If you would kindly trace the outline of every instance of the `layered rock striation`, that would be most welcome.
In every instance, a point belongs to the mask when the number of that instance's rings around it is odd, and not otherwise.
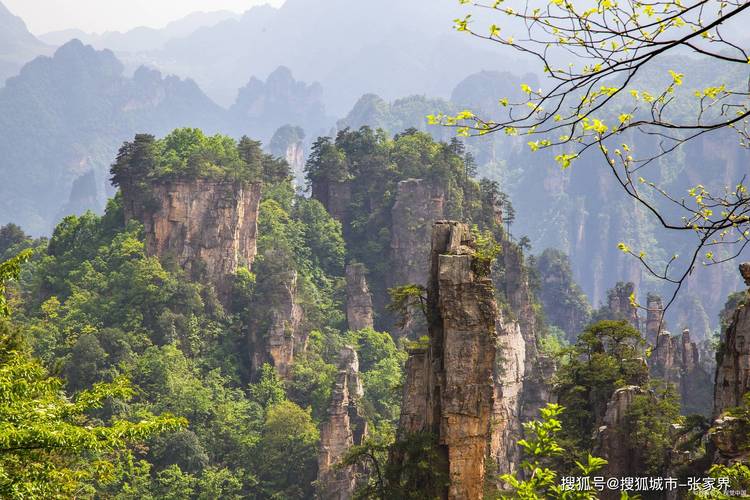
[[[361,471],[354,466],[336,467],[351,447],[362,443],[367,434],[367,422],[361,414],[358,402],[364,394],[359,375],[359,364],[357,355],[353,347],[345,346],[340,353],[340,365],[328,412],[327,420],[321,425],[321,437],[318,458],[318,497],[323,500],[350,500],[353,496]]]
[[[474,247],[475,243],[467,225],[455,222],[439,221],[434,226],[432,235],[431,266],[427,297],[429,346],[411,350],[407,366],[398,439],[403,440],[416,433],[426,432],[436,436],[437,452],[445,458],[443,474],[449,479],[444,495],[452,499],[481,499],[487,475],[485,459],[488,454],[505,457],[506,464],[514,458],[507,456],[508,440],[516,438],[520,425],[518,415],[523,377],[524,341],[517,326],[508,329],[498,309],[491,279],[476,272],[477,262]],[[411,457],[400,456],[401,465],[406,466]]]
[[[187,180],[165,180],[150,185],[147,190],[121,185],[126,220],[135,219],[143,223],[147,253],[163,259],[173,259],[195,279],[203,279],[215,286],[219,298],[225,305],[229,303],[232,284],[232,276],[240,266],[250,266],[256,255],[257,222],[261,190],[260,183],[241,183],[203,179]]]
[[[353,263],[346,266],[346,310],[348,329],[354,331],[366,328],[373,328],[374,322],[374,313],[372,297],[367,284],[366,273],[366,269],[364,265],[360,263]]]

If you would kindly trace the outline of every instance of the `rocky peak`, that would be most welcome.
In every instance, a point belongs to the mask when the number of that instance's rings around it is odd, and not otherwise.
[[[750,310],[743,301],[737,307],[726,331],[718,354],[719,360],[717,366],[714,396],[714,417],[718,416],[726,410],[740,405],[744,394],[750,390]],[[742,263],[740,267],[740,272],[746,284],[750,285],[750,263]]]
[[[491,278],[475,274],[474,241],[467,225],[456,222],[438,221],[433,226],[428,295],[429,347],[412,350],[408,364],[399,434],[399,439],[406,439],[409,434],[425,431],[435,435],[440,453],[446,458],[443,473],[450,480],[444,495],[451,499],[466,499],[481,498],[485,479],[485,459],[492,436],[495,390],[494,377],[496,365],[497,335],[500,319]],[[410,456],[397,457],[403,464],[409,461]]]
[[[346,308],[348,328],[353,331],[373,327],[373,308],[372,297],[369,291],[366,278],[366,270],[364,265],[360,263],[351,263],[346,268],[346,285],[347,297]]]
[[[319,83],[308,84],[296,80],[289,69],[282,66],[269,74],[265,82],[254,77],[238,91],[237,98],[230,111],[243,131],[267,141],[273,131],[286,124],[302,125],[311,130],[320,130],[327,121],[322,96],[323,90]]]
[[[635,285],[631,282],[624,283],[620,282],[612,289],[608,291],[607,302],[607,307],[614,318],[620,319],[624,319],[631,323],[636,329],[640,329],[640,320],[637,309],[631,302],[631,297],[635,292]]]
[[[673,335],[669,332],[664,330],[657,336],[653,353],[650,359],[650,371],[651,375],[673,385],[680,396],[683,413],[688,414],[698,413],[707,415],[711,412],[707,401],[711,398],[707,391],[711,384],[711,376],[701,362],[699,349],[696,343],[692,341],[689,329],[684,329],[681,335]]]
[[[350,447],[361,444],[367,433],[367,422],[361,414],[358,403],[364,394],[362,384],[359,377],[359,364],[356,352],[352,347],[346,346],[340,352],[339,370],[329,406],[327,420],[321,425],[321,438],[318,459],[318,479],[319,497],[323,500],[348,500],[352,498],[360,472],[356,467],[335,468],[336,464],[340,462]]]
[[[304,143],[305,133],[303,129],[298,126],[284,125],[277,130],[272,137],[269,144],[269,150],[273,156],[283,158],[287,161],[295,178],[295,183],[302,188],[305,184],[305,177],[304,170],[306,155]]]
[[[664,327],[663,323],[664,307],[660,296],[653,294],[648,294],[647,299],[647,313],[645,329],[646,340],[653,345],[656,344],[657,339],[661,331]]]

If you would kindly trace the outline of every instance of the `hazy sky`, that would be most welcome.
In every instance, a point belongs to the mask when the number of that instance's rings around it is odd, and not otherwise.
[[[243,12],[253,6],[267,3],[278,6],[284,0],[0,0],[13,13],[23,18],[32,33],[39,34],[60,29],[77,28],[89,32],[100,32],[108,30],[124,31],[137,26],[161,27],[169,22],[195,11],[232,10],[238,12]]]

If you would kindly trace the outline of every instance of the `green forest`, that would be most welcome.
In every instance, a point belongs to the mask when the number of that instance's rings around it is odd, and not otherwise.
[[[263,152],[255,140],[204,135],[199,129],[177,129],[161,140],[144,134],[123,145],[112,167],[113,183],[146,189],[164,183],[209,180],[218,184],[262,183],[257,220],[257,256],[252,265],[240,265],[231,276],[231,300],[222,304],[207,277],[188,274],[172,255],[149,255],[142,222],[126,218],[121,192],[109,201],[105,213],[66,217],[48,238],[32,239],[12,223],[0,229],[3,292],[2,347],[2,453],[0,457],[0,493],[10,498],[312,498],[318,490],[318,459],[322,427],[329,417],[343,347],[355,349],[363,392],[355,402],[368,434],[340,458],[342,466],[358,467],[357,492],[366,498],[438,498],[444,481],[438,445],[427,435],[398,433],[407,356],[431,340],[400,329],[407,315],[417,315],[425,287],[394,281],[391,249],[393,208],[399,183],[415,178],[428,180],[444,193],[446,217],[473,223],[478,262],[487,262],[496,300],[510,320],[525,322],[540,352],[558,365],[552,388],[558,405],[542,411],[543,420],[526,424],[527,438],[519,443],[534,460],[523,462],[522,469],[546,473],[486,478],[489,497],[494,483],[503,481],[522,498],[558,497],[558,476],[595,472],[607,461],[590,458],[595,452],[591,436],[602,419],[613,391],[637,385],[643,388],[625,414],[629,447],[639,456],[633,475],[674,473],[679,475],[730,474],[745,485],[750,477],[746,466],[713,467],[698,433],[710,425],[704,415],[682,415],[675,387],[649,375],[644,335],[611,307],[592,312],[575,284],[565,256],[551,251],[537,258],[523,256],[524,243],[513,243],[505,231],[512,222],[512,205],[494,182],[476,179],[472,159],[459,142],[441,143],[414,129],[394,136],[365,127],[318,140],[305,170],[314,197],[295,193],[287,163]],[[305,336],[305,346],[282,375],[271,357],[253,359],[254,350],[262,351],[284,291],[278,277],[294,274],[294,300],[301,312],[296,334]],[[372,292],[376,326],[353,331],[347,328],[345,264],[364,263]],[[345,208],[338,221],[326,210],[332,186],[348,186]],[[528,289],[528,312],[519,311],[514,288],[523,282]],[[750,426],[750,406],[738,409],[735,418]],[[555,288],[544,287],[543,276],[558,275]],[[675,461],[673,449],[683,449],[690,459]],[[411,459],[394,464],[393,454],[403,453]]]
[[[619,1],[385,0],[369,5],[343,0],[279,0],[267,4],[197,0],[158,2],[146,10],[124,0],[84,4],[86,0],[0,0],[0,499],[183,500],[731,500],[750,497],[750,193],[747,178],[750,144],[748,0]]]

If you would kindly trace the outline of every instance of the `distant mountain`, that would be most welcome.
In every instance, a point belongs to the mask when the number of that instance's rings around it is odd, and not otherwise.
[[[163,134],[177,126],[196,126],[211,132],[219,131],[227,121],[226,112],[206,97],[193,81],[163,76],[156,70],[141,68],[130,78],[124,76],[122,64],[111,51],[98,51],[75,40],[59,48],[52,57],[39,57],[28,64],[0,90],[0,153],[0,225],[12,220],[34,235],[49,232],[64,207],[100,209],[109,193],[108,168],[121,142],[139,132]]]
[[[301,126],[307,131],[307,135],[323,135],[328,132],[325,127],[334,121],[326,117],[325,110],[322,100],[323,88],[317,83],[308,84],[295,80],[290,70],[285,67],[279,67],[263,82],[254,77],[238,91],[238,96],[230,111],[239,133],[248,135],[267,142],[275,130],[285,125]]]
[[[240,15],[230,11],[223,10],[210,12],[194,12],[161,28],[138,27],[126,32],[111,31],[100,34],[88,33],[78,30],[64,30],[51,32],[41,35],[40,39],[48,44],[58,46],[63,44],[73,39],[78,39],[99,49],[107,48],[116,52],[145,52],[159,50],[170,40],[188,36],[202,28],[211,27],[224,21],[232,19],[238,19]]]
[[[0,84],[9,77],[15,75],[24,64],[39,55],[50,53],[52,49],[29,32],[25,24],[21,18],[14,15],[0,2]]]
[[[450,114],[458,111],[457,107],[447,100],[416,95],[389,102],[374,94],[365,94],[357,102],[349,113],[342,119],[337,122],[337,127],[340,131],[346,128],[357,129],[363,126],[382,129],[392,134],[399,133],[410,128],[429,132],[435,139],[448,140],[456,135],[454,131],[445,127],[429,126],[426,117],[431,114],[446,113]]]
[[[517,53],[496,48],[452,30],[452,20],[464,14],[464,9],[453,0],[380,0],[376,6],[349,0],[288,0],[279,9],[263,5],[249,10],[238,20],[228,20],[209,28],[203,28],[186,37],[168,42],[163,50],[149,54],[149,62],[164,71],[194,78],[209,95],[227,105],[235,100],[236,90],[252,76],[263,78],[281,65],[290,68],[299,79],[320,82],[324,90],[324,101],[329,112],[340,115],[346,112],[364,92],[376,93],[386,99],[395,99],[405,95],[422,94],[448,97],[453,87],[466,75],[483,69],[498,70],[512,65],[517,71],[523,71],[523,61]]]

